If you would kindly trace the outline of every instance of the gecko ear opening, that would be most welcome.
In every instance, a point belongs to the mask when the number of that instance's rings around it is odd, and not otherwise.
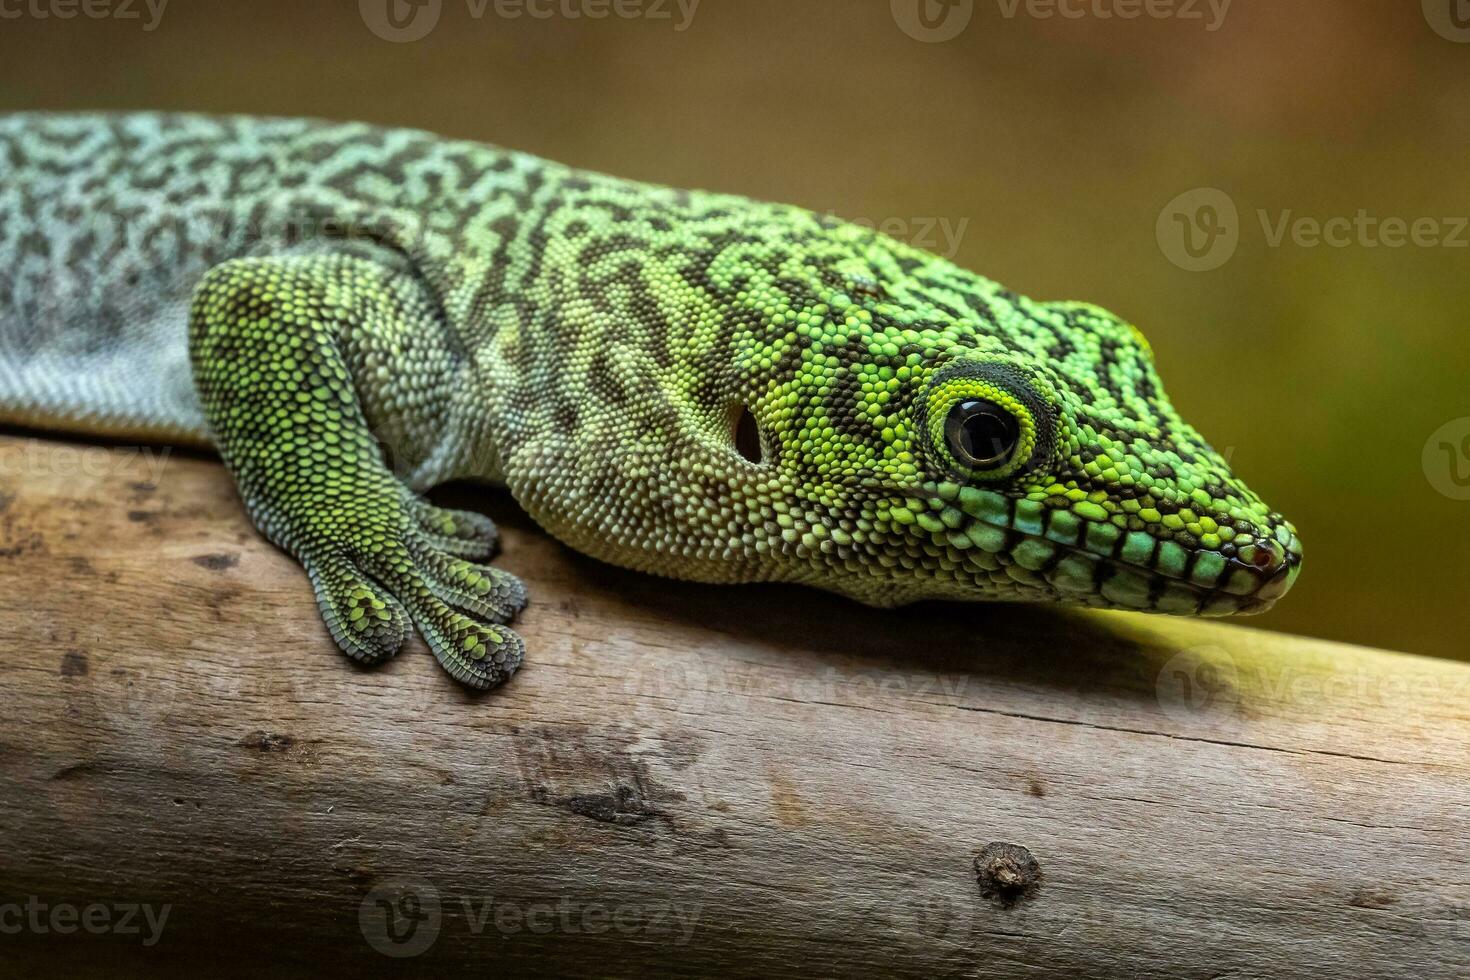
[[[755,465],[764,463],[764,454],[760,430],[753,413],[744,405],[734,408],[733,436],[735,449],[743,459]]]

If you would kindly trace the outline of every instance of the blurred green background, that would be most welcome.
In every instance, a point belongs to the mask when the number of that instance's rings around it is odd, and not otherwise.
[[[437,26],[417,42],[387,42],[368,28],[384,0],[308,4],[290,0],[175,0],[156,15],[140,0],[89,0],[115,16],[59,18],[67,0],[5,0],[0,5],[0,109],[165,108],[354,118],[477,138],[627,177],[746,193],[880,224],[1039,299],[1091,299],[1137,322],[1152,339],[1175,402],[1264,496],[1299,525],[1308,560],[1297,590],[1259,626],[1469,660],[1470,501],[1456,500],[1452,455],[1426,443],[1443,426],[1470,414],[1470,232],[1451,219],[1470,215],[1470,44],[1452,43],[1429,25],[1459,0],[1234,0],[1215,31],[1208,0],[1198,2],[1203,19],[1102,17],[1129,0],[1068,0],[1084,17],[1035,17],[1024,0],[973,0],[973,11],[922,0],[947,41],[917,41],[915,0],[702,0],[688,17],[689,0],[619,0],[643,17],[571,18],[560,11],[611,9],[610,0],[541,0],[553,17],[505,17],[505,0],[443,0]],[[1187,272],[1169,259],[1179,248],[1156,232],[1161,212],[1181,194],[1202,186],[1225,191],[1239,211],[1238,250],[1213,271]],[[1390,246],[1354,231],[1336,246],[1270,241],[1258,212],[1274,227],[1283,217],[1430,219],[1461,247]]]

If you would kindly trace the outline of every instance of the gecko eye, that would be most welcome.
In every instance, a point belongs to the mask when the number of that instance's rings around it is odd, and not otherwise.
[[[946,419],[945,434],[950,450],[958,461],[966,467],[983,470],[996,469],[1008,464],[1021,440],[1021,425],[1011,413],[993,402],[982,399],[961,401],[952,408]]]
[[[1056,420],[1055,396],[1047,397],[1044,379],[1021,370],[1006,362],[977,360],[960,359],[932,375],[926,397],[919,407],[918,419],[926,430],[935,470],[961,482],[993,483],[1013,477],[1023,469],[1039,465],[1051,456],[1055,444]]]

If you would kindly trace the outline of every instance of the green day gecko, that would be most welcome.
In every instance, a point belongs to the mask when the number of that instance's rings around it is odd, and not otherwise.
[[[902,241],[796,207],[628,182],[469,142],[351,123],[144,114],[0,116],[0,422],[62,431],[215,446],[257,527],[304,566],[328,630],[348,656],[371,663],[393,656],[415,628],[454,678],[478,689],[504,682],[523,661],[524,641],[508,626],[527,599],[520,580],[489,564],[497,532],[484,516],[432,506],[419,493],[445,480],[470,478],[504,486],[541,526],[574,549],[627,568],[709,583],[780,582],[820,587],[881,608],[927,599],[1041,601],[1207,616],[1262,612],[1291,588],[1302,554],[1294,527],[1262,501],[1170,406],[1141,332],[1087,303],[1036,303]]]

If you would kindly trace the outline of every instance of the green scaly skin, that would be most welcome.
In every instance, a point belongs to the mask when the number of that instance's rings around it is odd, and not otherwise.
[[[1034,302],[908,244],[798,208],[622,181],[475,144],[415,132],[299,121],[137,114],[130,116],[0,116],[0,419],[79,431],[213,442],[232,471],[257,527],[304,564],[331,634],[350,656],[373,663],[394,654],[413,624],[454,678],[479,688],[503,682],[522,661],[523,642],[507,625],[526,598],[515,577],[486,565],[496,534],[484,517],[429,506],[416,493],[442,480],[470,477],[504,485],[545,529],[580,551],[629,568],[706,582],[778,581],[817,586],[881,607],[929,599],[1045,601],[1206,616],[1261,612],[1287,592],[1301,568],[1295,528],[1261,501],[1169,404],[1140,331],[1093,305]],[[962,460],[947,420],[980,398],[1014,419],[1017,445],[997,465]]]

